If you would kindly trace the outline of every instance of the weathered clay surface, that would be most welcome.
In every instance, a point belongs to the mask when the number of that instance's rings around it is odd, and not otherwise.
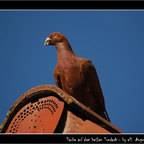
[[[66,120],[62,122],[62,121],[58,122],[64,129],[64,130],[60,132],[65,133],[95,133],[100,132],[109,133],[122,133],[122,131],[117,128],[109,122],[84,105],[79,102],[58,87],[51,85],[43,85],[32,88],[21,96],[12,106],[8,112],[4,121],[2,125],[2,133],[9,132],[22,132],[21,128],[21,131],[17,129],[11,129],[12,125],[13,124],[15,120],[14,118],[18,119],[17,118],[19,114],[20,116],[20,111],[24,111],[26,106],[27,108],[33,104],[39,104],[37,103],[41,101],[41,99],[45,99],[49,100],[49,98],[53,97],[53,98],[56,102],[56,103],[61,105],[60,111],[57,113],[56,120],[57,121],[63,117],[63,115],[60,116],[60,115],[64,109],[65,110],[67,114],[66,116]],[[44,132],[48,133],[48,132],[52,133],[55,132],[54,127],[56,127],[56,125],[49,131],[45,130],[51,125],[51,124],[47,118],[50,117],[51,113],[50,111],[46,111],[46,109],[40,113],[39,108],[34,110],[33,114],[31,116],[31,112],[29,112],[30,117],[27,119],[30,123],[26,122],[20,120],[22,124],[26,126],[27,123],[27,131],[23,131],[24,132],[37,133]],[[42,121],[40,123],[40,118],[42,120],[44,119],[48,122],[46,127],[48,127],[46,129],[42,129],[45,127],[41,127]],[[31,123],[30,120],[33,119],[37,121],[36,123]],[[34,113],[38,116],[33,115]],[[36,131],[36,127],[38,128]],[[43,123],[46,124],[46,122]],[[54,124],[57,122],[53,123]]]
[[[66,122],[65,127],[63,133],[112,133],[110,132],[104,128],[89,120],[85,120],[85,121],[73,114],[72,112],[68,111],[67,119]]]

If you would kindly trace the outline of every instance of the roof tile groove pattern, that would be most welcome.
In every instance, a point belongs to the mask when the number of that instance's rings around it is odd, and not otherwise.
[[[59,101],[58,100],[56,97],[50,96],[49,97],[41,98],[36,102],[32,103],[29,103],[26,105],[21,109],[19,111],[14,117],[11,122],[6,132],[7,133],[53,133],[56,127],[61,115],[64,105],[64,103]]]

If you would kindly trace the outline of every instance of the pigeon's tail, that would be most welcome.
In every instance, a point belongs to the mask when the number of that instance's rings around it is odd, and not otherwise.
[[[96,114],[98,114],[106,120],[110,122],[110,118],[109,117],[106,109],[104,110],[99,113]]]
[[[106,108],[104,112],[104,113],[106,120],[110,122],[110,118],[109,118]]]

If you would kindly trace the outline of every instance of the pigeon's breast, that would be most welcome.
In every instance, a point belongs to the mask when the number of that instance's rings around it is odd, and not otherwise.
[[[80,88],[85,82],[85,80],[83,74],[84,73],[81,73],[79,65],[75,65],[70,67],[65,67],[64,71],[63,75],[64,74],[65,81],[66,83],[66,87],[69,88],[74,89],[72,90]]]

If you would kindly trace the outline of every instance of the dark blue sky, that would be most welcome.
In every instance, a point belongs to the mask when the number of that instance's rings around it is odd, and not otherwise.
[[[53,32],[61,32],[67,37],[76,55],[92,60],[96,68],[99,78],[105,99],[106,107],[110,117],[111,123],[123,131],[129,133],[144,133],[144,124],[143,126],[144,117],[143,113],[144,107],[144,49],[144,11],[0,11],[0,91],[1,92],[0,99],[0,123],[2,123],[7,112],[13,103],[24,93],[28,90],[36,86],[46,84],[55,84],[53,76],[53,69],[55,68],[57,61],[57,54],[54,46],[48,47],[44,47],[44,41],[47,36]]]

